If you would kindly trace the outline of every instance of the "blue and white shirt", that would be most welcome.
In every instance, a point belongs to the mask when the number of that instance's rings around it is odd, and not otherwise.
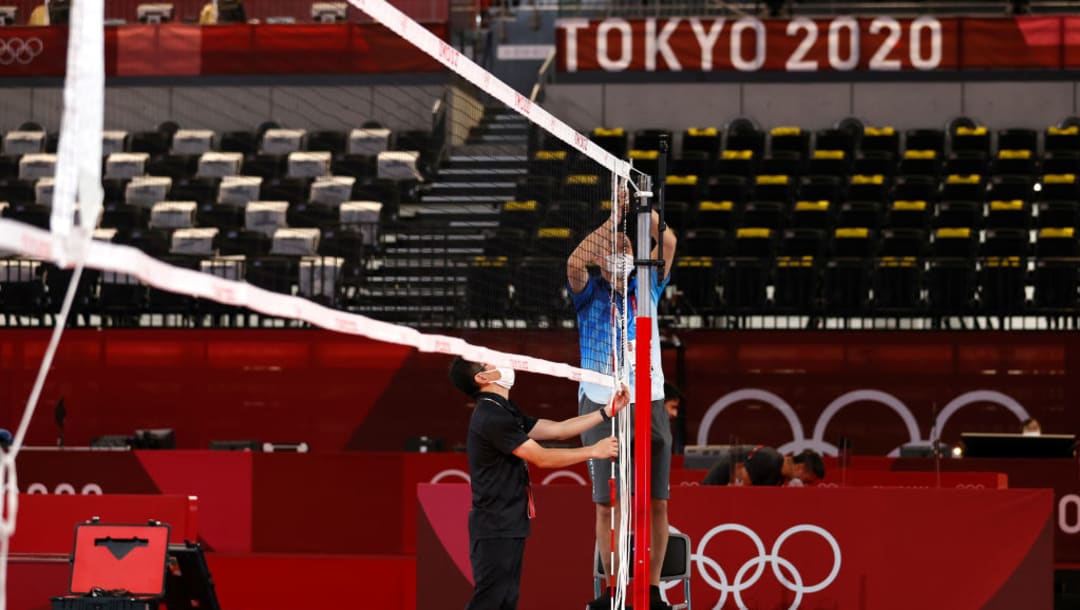
[[[580,293],[569,290],[577,314],[581,360],[581,368],[607,374],[613,374],[612,351],[612,326],[615,316],[621,315],[622,297],[615,300],[616,311],[613,316],[611,304],[611,284],[598,275],[590,274],[588,280]],[[661,364],[661,353],[657,318],[657,303],[670,279],[670,274],[662,282],[653,284],[650,315],[653,319],[650,349],[651,401],[664,399],[664,377]],[[628,282],[628,341],[633,342],[636,338],[636,308],[637,276],[632,276]],[[579,399],[583,395],[595,403],[606,403],[611,399],[612,388],[582,381],[579,388]],[[635,389],[634,363],[630,362],[630,375],[629,382],[632,402]]]

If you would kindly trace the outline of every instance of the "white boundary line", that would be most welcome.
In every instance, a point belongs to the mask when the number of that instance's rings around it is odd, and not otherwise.
[[[267,315],[302,320],[316,326],[334,331],[416,348],[420,351],[458,355],[472,361],[511,367],[518,370],[591,383],[613,386],[613,377],[565,364],[476,346],[456,337],[421,333],[415,329],[329,308],[300,297],[271,292],[243,282],[229,280],[197,271],[172,266],[155,259],[132,247],[95,240],[86,248],[85,265],[90,268],[129,274],[152,286],[172,292],[186,294],[225,304],[242,306]],[[0,218],[0,249],[11,251],[42,260],[54,260],[49,232],[12,220]]]
[[[366,13],[378,22],[453,71],[568,144],[597,162],[620,177],[629,178],[631,164],[614,156],[554,116],[465,56],[427,29],[384,0],[349,0],[350,4]]]

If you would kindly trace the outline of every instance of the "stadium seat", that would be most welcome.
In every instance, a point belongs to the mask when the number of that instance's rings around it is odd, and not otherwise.
[[[882,203],[886,200],[891,188],[891,184],[887,176],[879,174],[875,175],[866,175],[856,174],[849,177],[847,197],[850,201],[870,201]]]
[[[1047,151],[1040,160],[1039,167],[1043,174],[1080,174],[1080,152],[1067,151],[1063,152],[1057,152]]]
[[[670,174],[666,177],[665,184],[665,190],[666,200],[670,202],[682,202],[690,204],[695,204],[700,199],[702,192],[702,181],[698,175],[678,175]]]
[[[535,233],[533,244],[536,256],[559,259],[567,259],[577,242],[573,230],[568,226],[541,226]]]
[[[896,178],[892,191],[893,200],[916,201],[924,201],[932,203],[937,201],[940,188],[939,181],[932,176],[916,175],[904,175]]]
[[[465,301],[466,317],[486,322],[507,317],[510,312],[511,293],[510,289],[511,281],[512,263],[507,256],[479,256],[470,261],[466,284]]]
[[[173,133],[171,142],[170,151],[170,155],[182,155],[186,156],[197,155],[201,155],[212,150],[214,133],[210,130],[200,129],[179,129]]]
[[[696,128],[691,127],[687,129],[683,134],[682,145],[682,157],[689,157],[691,153],[704,153],[707,159],[711,161],[716,159],[719,154],[722,136],[722,131],[714,127]]]
[[[876,229],[881,226],[883,217],[883,204],[879,201],[847,201],[840,205],[834,224],[838,228],[848,228],[867,227],[871,229]]]
[[[725,256],[729,253],[729,246],[727,238],[727,232],[718,228],[705,228],[699,227],[688,230],[680,241],[680,251],[690,257],[708,257],[719,258]]]
[[[287,155],[261,154],[256,155],[246,155],[241,167],[240,174],[248,176],[258,176],[267,180],[284,177],[286,173],[287,165]]]
[[[749,198],[760,201],[789,202],[793,200],[795,189],[795,180],[792,175],[782,174],[760,174],[754,177],[754,182]]]
[[[310,189],[310,180],[299,178],[275,178],[263,180],[260,190],[260,200],[279,201],[286,201],[293,204],[307,201]]]
[[[728,123],[725,129],[727,134],[724,144],[724,151],[751,151],[750,158],[760,158],[765,152],[766,133],[757,127],[753,121],[745,118],[737,118]]]
[[[986,231],[985,239],[980,250],[981,262],[979,299],[985,314],[995,316],[1009,316],[1024,313],[1026,295],[1025,294],[1029,247],[1027,230],[1003,228],[991,228]]]
[[[637,149],[652,150],[661,150],[661,141],[665,139],[668,144],[669,157],[674,150],[674,142],[672,130],[662,129],[642,129],[634,132],[633,141],[633,148]]]
[[[945,179],[940,192],[941,201],[952,200],[960,200],[981,203],[985,200],[987,187],[983,176],[976,174],[965,175],[949,174]]]
[[[993,199],[986,204],[985,209],[984,226],[988,228],[1010,229],[1008,228],[1026,230],[1030,228],[1033,219],[1031,206],[1028,202],[1022,199],[1001,200]]]
[[[951,132],[950,150],[954,153],[961,152],[968,152],[979,153],[984,158],[989,156],[991,148],[991,142],[990,131],[983,125],[958,125]]]
[[[926,200],[921,199],[915,200],[897,199],[889,203],[884,226],[893,229],[926,229],[931,225],[932,209]]]
[[[839,177],[849,175],[852,167],[851,154],[841,149],[819,149],[814,150],[806,164],[806,174],[831,175]]]
[[[881,242],[873,270],[874,309],[880,315],[907,315],[918,312],[922,306],[921,290],[923,282],[925,259],[927,251],[926,233],[920,229],[888,228],[881,231]]]
[[[40,261],[20,258],[0,259],[0,309],[5,315],[5,326],[17,325],[17,318],[23,316],[40,317],[44,309],[46,294]]]
[[[815,229],[787,229],[782,232],[777,255],[774,284],[774,305],[779,313],[813,314],[820,308],[820,281],[821,267],[825,251],[825,240],[823,231]]]
[[[513,306],[517,313],[524,314],[527,318],[535,321],[568,319],[573,313],[564,295],[566,288],[566,259],[534,256],[525,256],[518,265],[512,277],[513,295]]]
[[[834,211],[838,206],[827,200],[799,200],[794,205],[790,215],[790,227],[796,229],[817,229],[830,232],[834,223]]]
[[[251,231],[243,229],[230,229],[221,231],[218,240],[219,253],[223,256],[234,256],[241,255],[250,259],[268,255],[271,247],[271,237],[261,232]]]
[[[942,155],[935,150],[907,149],[904,153],[897,166],[897,174],[902,175],[914,175],[939,176],[942,171]]]
[[[861,138],[859,142],[859,151],[864,154],[869,153],[883,153],[888,155],[895,159],[899,156],[900,148],[900,136],[896,129],[890,126],[882,127],[865,127]]]
[[[1032,150],[1020,149],[1000,149],[990,166],[990,173],[997,176],[1008,175],[1033,176],[1037,169],[1036,156]]]
[[[1024,151],[1028,151],[1033,159],[1038,157],[1038,134],[1036,130],[1023,128],[1011,128],[997,131],[997,149],[999,153],[1004,150]]]
[[[178,180],[194,177],[197,173],[200,155],[168,155],[152,157],[146,164],[146,173],[155,176],[166,176]]]
[[[794,157],[799,160],[807,158],[809,154],[811,134],[796,126],[781,126],[770,129],[769,147],[770,155],[774,155],[779,152],[793,153]]]
[[[146,312],[148,303],[148,288],[135,277],[111,271],[102,271],[97,306],[99,314],[106,324],[114,326],[133,326],[138,324],[140,316]]]
[[[831,128],[817,131],[814,137],[814,149],[825,151],[842,151],[845,158],[850,159],[854,157],[857,149],[858,140],[863,135],[850,129],[838,128]]]
[[[751,201],[744,206],[740,222],[741,226],[756,227],[764,227],[777,231],[787,226],[787,216],[788,204],[777,201]]]
[[[726,260],[723,279],[725,307],[735,313],[761,312],[767,303],[767,287],[771,282],[772,272],[775,262],[776,233],[770,229],[759,227],[743,227],[736,231],[732,257]]]
[[[904,145],[905,151],[916,150],[927,150],[934,151],[939,159],[943,157],[946,151],[946,135],[944,130],[936,129],[912,129],[905,132]]]
[[[307,136],[305,149],[309,151],[326,151],[331,153],[336,158],[344,156],[348,143],[348,134],[342,131],[324,130],[310,132]]]
[[[680,256],[675,259],[671,282],[677,287],[677,304],[683,306],[679,309],[690,315],[711,315],[719,310],[721,300],[719,280],[720,276],[718,267],[719,258],[711,256]]]
[[[628,136],[625,129],[618,127],[611,128],[597,127],[590,132],[590,139],[602,148],[618,158],[625,158],[629,149],[628,144]]]
[[[1046,153],[1080,153],[1080,129],[1076,125],[1064,126],[1066,127],[1052,126],[1047,128],[1044,134],[1044,149]]]
[[[1070,201],[1053,200],[1049,201],[1040,201],[1035,205],[1037,225],[1039,229],[1045,228],[1064,227],[1080,228],[1080,201]]]
[[[793,151],[780,150],[772,152],[767,156],[760,160],[756,172],[757,174],[774,175],[787,175],[795,177],[801,176],[805,172],[806,158]]]
[[[963,150],[950,153],[943,167],[943,173],[947,175],[959,174],[960,175],[984,175],[989,173],[989,162],[987,153],[980,151],[968,151]]]
[[[247,157],[256,155],[258,150],[258,135],[252,132],[239,130],[241,131],[228,131],[221,134],[219,142],[219,147],[222,152],[237,152],[242,154]]]
[[[831,203],[838,203],[844,199],[844,182],[840,176],[830,175],[808,175],[800,178],[797,189],[796,199],[800,201],[827,201]]]
[[[162,157],[168,154],[171,146],[171,135],[167,133],[159,131],[145,131],[141,132],[135,132],[130,135],[129,147],[131,152],[140,152],[149,154],[152,157]]]
[[[739,178],[747,179],[756,171],[760,154],[750,149],[726,149],[720,153],[720,157],[716,164],[716,174],[720,176],[741,177]]]
[[[299,258],[291,256],[264,256],[248,258],[245,278],[247,282],[257,287],[274,292],[286,294],[292,294],[297,279]]]
[[[652,176],[655,180],[659,172],[659,150],[653,149],[647,150],[634,148],[630,150],[627,155],[632,164],[634,169],[647,175]]]

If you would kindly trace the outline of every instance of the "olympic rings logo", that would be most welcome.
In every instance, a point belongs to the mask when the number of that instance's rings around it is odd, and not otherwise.
[[[44,48],[43,41],[39,38],[35,37],[24,39],[16,37],[0,39],[0,65],[10,65],[16,63],[23,65],[28,64],[43,52]]]
[[[726,523],[713,527],[700,541],[696,551],[691,558],[696,564],[702,579],[712,587],[720,592],[720,597],[713,610],[723,608],[728,596],[732,596],[738,608],[747,608],[741,594],[756,584],[763,574],[766,564],[770,567],[777,581],[795,595],[788,610],[796,610],[805,595],[820,591],[831,585],[837,577],[842,565],[842,553],[836,538],[827,530],[817,525],[801,524],[790,527],[779,535],[768,552],[762,539],[755,531],[744,525],[736,523]],[[792,536],[800,533],[815,534],[823,539],[830,547],[833,557],[831,570],[822,580],[813,584],[805,583],[801,573],[792,562],[780,554],[784,543]],[[715,559],[706,554],[706,548],[711,540],[719,534],[730,531],[745,535],[754,545],[757,555],[743,563],[735,572],[733,581]]]
[[[936,440],[950,418],[963,407],[978,403],[992,403],[1004,407],[1021,421],[1030,417],[1024,406],[1008,395],[993,390],[977,390],[966,392],[953,399],[938,413],[927,438],[923,438],[917,421],[909,407],[892,394],[874,389],[861,389],[848,392],[836,398],[825,407],[814,426],[812,436],[808,439],[794,408],[777,394],[761,389],[747,388],[730,392],[716,400],[705,413],[698,431],[697,444],[707,446],[710,429],[716,419],[724,410],[741,401],[750,400],[762,402],[773,407],[786,419],[792,432],[793,440],[778,448],[779,452],[785,453],[807,449],[813,449],[825,455],[838,455],[838,447],[824,440],[827,425],[841,409],[858,402],[873,402],[881,404],[893,410],[900,418],[909,438],[906,444],[928,444]],[[899,445],[887,455],[897,458],[900,450]]]

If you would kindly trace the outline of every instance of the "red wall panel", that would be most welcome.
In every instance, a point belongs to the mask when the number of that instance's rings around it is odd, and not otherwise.
[[[445,438],[448,448],[463,445],[471,404],[447,382],[448,356],[417,353],[410,348],[314,330],[72,330],[66,332],[27,439],[31,445],[54,445],[58,434],[52,411],[57,399],[65,398],[67,443],[80,446],[103,434],[128,434],[139,428],[174,427],[180,448],[206,448],[212,439],[253,439],[276,442],[306,441],[315,452],[349,449],[401,451],[409,437],[423,435]],[[709,409],[749,389],[781,399],[802,431],[793,431],[781,410],[761,399],[739,399],[713,417],[702,440],[710,444],[735,440],[781,445],[812,440],[816,428],[823,427],[820,441],[835,445],[841,436],[850,439],[858,455],[882,455],[911,440],[908,424],[913,425],[919,440],[928,440],[936,417],[950,402],[985,391],[1014,401],[1042,421],[1045,432],[1080,432],[1080,416],[1074,408],[1080,371],[1080,336],[1064,333],[739,332],[696,331],[679,334],[685,347],[685,386],[689,444],[697,441]],[[0,427],[16,427],[47,340],[46,330],[7,330],[0,337]],[[575,331],[473,331],[464,336],[472,343],[559,361],[578,362]],[[576,383],[523,373],[513,393],[527,412],[557,420],[576,414]],[[977,400],[952,415],[940,431],[944,441],[957,441],[961,431],[1016,431],[1018,417],[993,400]],[[824,418],[831,404],[858,391],[893,398],[907,414],[899,414],[879,401],[860,399]],[[670,349],[663,354],[668,378],[678,378],[675,354]]]

